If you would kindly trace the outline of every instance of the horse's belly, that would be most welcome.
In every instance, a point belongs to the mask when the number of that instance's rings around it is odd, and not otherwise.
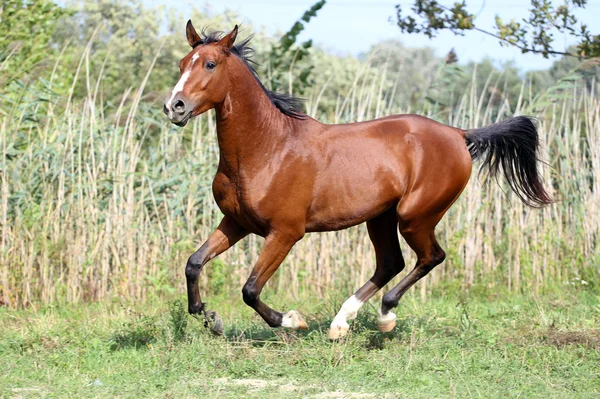
[[[394,190],[388,187],[379,186],[378,188],[372,184],[368,189],[361,187],[350,187],[338,190],[334,188],[326,195],[318,197],[311,208],[307,219],[306,228],[306,232],[312,232],[338,230],[344,229],[362,223],[375,217],[398,203],[398,195]]]

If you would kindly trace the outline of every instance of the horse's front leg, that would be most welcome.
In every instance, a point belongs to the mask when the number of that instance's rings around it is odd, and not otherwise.
[[[251,307],[272,327],[286,327],[296,329],[307,329],[307,325],[298,312],[292,310],[284,314],[274,310],[261,301],[260,294],[266,282],[270,279],[294,245],[302,236],[302,234],[285,234],[274,232],[266,236],[265,245],[253,270],[242,290],[244,302]]]
[[[201,300],[198,285],[198,277],[200,272],[206,263],[210,260],[228,249],[249,233],[244,229],[234,220],[231,217],[225,216],[217,228],[208,239],[187,261],[185,272],[187,285],[188,299],[188,310],[190,314],[198,314],[204,311],[204,305]]]

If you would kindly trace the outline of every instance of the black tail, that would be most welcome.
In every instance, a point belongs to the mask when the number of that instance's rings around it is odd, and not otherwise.
[[[523,116],[519,116],[482,128],[467,131],[465,137],[473,162],[479,159],[483,160],[480,171],[487,165],[492,177],[496,177],[501,167],[506,178],[511,188],[526,205],[537,208],[552,203],[553,201],[542,185],[537,167],[539,142],[536,126],[530,118]]]

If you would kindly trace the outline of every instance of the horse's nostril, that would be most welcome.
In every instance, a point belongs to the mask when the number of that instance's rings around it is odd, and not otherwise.
[[[174,107],[173,107],[175,111],[181,111],[185,110],[185,104],[182,100],[178,100],[174,105]]]
[[[164,103],[163,106],[163,112],[168,115],[168,111],[169,112],[167,108],[166,103]]]

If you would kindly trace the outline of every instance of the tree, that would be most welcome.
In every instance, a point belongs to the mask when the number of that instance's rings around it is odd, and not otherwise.
[[[494,32],[482,29],[475,24],[475,15],[467,11],[465,1],[457,2],[451,7],[447,7],[441,4],[436,0],[415,0],[411,9],[416,15],[418,20],[411,15],[405,15],[400,5],[396,5],[397,15],[397,24],[403,33],[423,33],[432,39],[440,30],[449,30],[456,34],[462,35],[467,30],[474,30],[497,38],[504,45],[511,45],[518,48],[524,53],[530,52],[540,54],[546,58],[550,55],[564,55],[582,58],[590,58],[600,56],[600,35],[595,35],[591,33],[586,25],[581,23],[575,15],[575,10],[585,8],[588,0],[564,0],[562,5],[554,6],[551,0],[531,0],[531,7],[529,17],[520,21],[512,19],[505,23],[496,15],[496,26]],[[573,51],[568,50],[560,51],[554,48],[554,33],[567,34],[579,41]]]
[[[57,50],[48,46],[57,27],[59,18],[70,13],[68,9],[62,8],[48,0],[1,0],[0,5],[0,64],[3,70],[12,72],[9,78],[5,77],[0,81],[1,85],[6,85],[7,81],[23,75],[48,57],[50,52]]]
[[[321,0],[315,3],[303,15],[300,20],[296,21],[289,31],[284,34],[276,45],[273,46],[268,56],[268,62],[267,66],[268,80],[266,84],[269,89],[277,91],[286,86],[284,81],[287,76],[288,92],[291,94],[296,93],[303,94],[305,89],[315,83],[310,77],[313,67],[310,63],[306,64],[301,62],[309,55],[309,50],[312,46],[312,40],[308,40],[300,44],[297,44],[298,37],[310,20],[316,16],[318,11],[325,5],[326,0]],[[290,77],[293,70],[298,74],[294,78]]]

